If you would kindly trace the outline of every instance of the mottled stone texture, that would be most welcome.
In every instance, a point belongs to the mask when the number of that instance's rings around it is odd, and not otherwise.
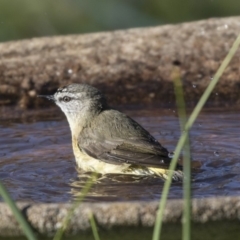
[[[36,94],[45,94],[52,93],[57,87],[74,82],[82,82],[91,84],[100,88],[113,104],[126,103],[132,104],[139,103],[154,103],[163,105],[175,103],[171,76],[175,63],[179,64],[186,94],[186,99],[189,104],[195,104],[207,86],[236,38],[240,28],[240,16],[231,18],[213,19],[175,25],[170,25],[91,34],[39,38],[0,44],[0,105],[14,104],[23,107],[31,107],[42,106],[44,102],[36,98]],[[209,104],[219,106],[240,105],[240,69],[239,64],[240,54],[239,50],[230,65],[226,70],[210,99]]]
[[[154,226],[158,206],[158,202],[140,202],[98,203],[83,203],[75,209],[70,222],[66,230],[66,235],[73,235],[90,231],[91,227],[89,221],[90,214],[93,215],[101,232],[117,228],[132,228],[147,229]],[[194,224],[209,226],[210,223],[215,229],[209,229],[205,227],[204,235],[215,231],[217,235],[221,235],[221,229],[218,229],[218,224],[225,223],[225,231],[230,229],[228,223],[235,222],[234,227],[239,224],[240,210],[240,197],[221,197],[217,198],[193,199],[192,219]],[[22,203],[18,205],[25,215],[32,227],[39,233],[46,236],[52,236],[61,225],[71,207],[71,204],[32,204]],[[10,210],[6,204],[0,203],[0,236],[22,236],[22,231],[12,215]],[[165,210],[163,223],[168,226],[181,226],[183,200],[168,200]]]

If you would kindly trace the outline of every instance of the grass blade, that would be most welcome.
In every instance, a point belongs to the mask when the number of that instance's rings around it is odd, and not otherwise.
[[[31,227],[25,218],[17,207],[15,203],[12,199],[4,186],[0,180],[0,194],[3,198],[6,203],[8,204],[12,211],[16,219],[19,223],[24,233],[29,240],[37,240],[37,239]]]
[[[226,68],[236,52],[239,46],[240,42],[240,35],[238,35],[237,39],[236,39],[227,55],[223,61],[221,65],[214,76],[214,77],[201,97],[198,103],[194,109],[187,122],[184,129],[185,129],[180,138],[176,147],[174,156],[172,160],[169,168],[170,170],[174,170],[177,163],[177,159],[179,158],[181,150],[185,143],[187,138],[187,136],[186,132],[189,131],[196,119],[203,107],[210,95],[220,78]],[[160,239],[164,209],[166,204],[167,197],[171,183],[172,179],[172,174],[170,173],[168,178],[165,182],[161,198],[161,200],[159,203],[159,209],[157,213],[154,229],[153,236],[152,240],[158,240]]]
[[[97,227],[93,214],[91,213],[89,218],[92,230],[94,237],[95,240],[100,240],[100,238],[98,232]]]
[[[182,237],[183,240],[190,240],[191,232],[191,177],[191,169],[190,152],[190,148],[189,133],[187,130],[186,135],[186,141],[184,145],[183,164],[184,179],[183,180],[183,196],[184,200],[183,204],[183,217],[182,222],[183,226]],[[186,124],[187,119],[185,102],[184,99],[183,88],[182,83],[180,77],[180,69],[176,66],[174,81],[174,86],[176,99],[176,103],[178,111],[178,112],[181,131],[182,133]]]
[[[88,180],[83,189],[82,189],[79,197],[72,206],[63,222],[62,226],[56,233],[53,239],[54,240],[60,240],[70,221],[75,209],[79,206],[91,188],[95,181],[97,176],[97,173],[93,173],[89,179]]]

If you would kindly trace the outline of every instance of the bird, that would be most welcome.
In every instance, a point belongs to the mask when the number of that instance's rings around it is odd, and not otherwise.
[[[150,176],[159,177],[166,180],[170,171],[168,169],[173,155],[165,148],[146,130],[138,123],[130,117],[123,113],[110,107],[104,95],[96,88],[87,84],[73,83],[60,88],[52,95],[39,95],[39,97],[43,97],[53,101],[60,107],[67,119],[70,127],[72,138],[72,147],[78,168],[86,172],[96,172],[102,174],[123,174],[143,176]],[[183,173],[180,165],[177,166],[172,175],[172,181],[182,181],[183,177]]]

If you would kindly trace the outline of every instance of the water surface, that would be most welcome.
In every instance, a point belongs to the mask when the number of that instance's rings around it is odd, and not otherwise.
[[[78,195],[88,178],[88,174],[80,173],[76,170],[76,166],[71,146],[71,137],[67,121],[59,109],[53,109],[37,115],[33,112],[28,112],[27,117],[1,117],[0,126],[0,178],[15,200],[38,202],[68,202]],[[240,126],[240,111],[213,111],[207,110],[200,115],[191,132],[191,142],[192,158],[202,163],[201,170],[194,174],[193,186],[193,197],[200,198],[214,196],[240,195],[240,136],[239,132]],[[163,187],[163,182],[160,178],[148,177],[143,178],[117,175],[109,175],[98,179],[85,200],[90,201],[113,201],[136,200],[158,200]],[[142,125],[170,151],[174,150],[180,134],[179,123],[174,110],[150,109],[136,109],[128,110],[122,110]],[[182,198],[182,183],[173,183],[170,192],[170,198]]]

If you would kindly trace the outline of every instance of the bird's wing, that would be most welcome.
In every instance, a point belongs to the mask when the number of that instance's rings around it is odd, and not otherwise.
[[[84,152],[90,156],[105,162],[113,164],[121,164],[126,163],[143,166],[164,168],[168,168],[171,159],[168,155],[168,151],[145,130],[140,125],[130,118],[120,112],[112,110],[105,111],[95,118],[93,122],[87,127],[82,130],[78,140],[80,150]]]

